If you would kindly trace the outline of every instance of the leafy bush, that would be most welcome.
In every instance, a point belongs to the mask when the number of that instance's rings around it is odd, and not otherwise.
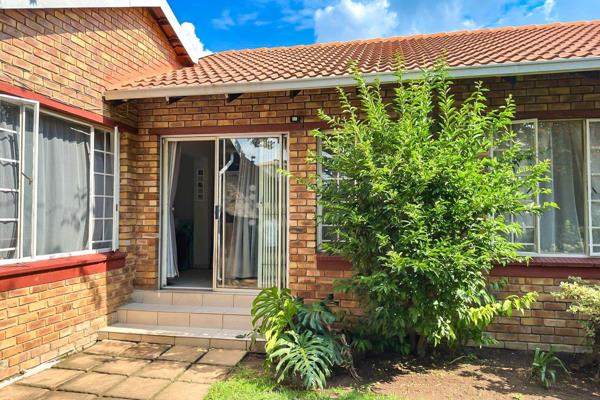
[[[289,289],[279,289],[274,287],[262,290],[253,302],[251,311],[255,335],[263,335],[266,341],[265,348],[267,354],[266,368],[274,368],[278,383],[287,378],[300,378],[305,388],[323,388],[334,366],[340,366],[348,368],[353,372],[351,351],[343,335],[334,331],[331,326],[338,320],[325,301],[304,305],[302,299],[293,297]]]
[[[559,299],[568,299],[572,301],[567,310],[575,314],[580,314],[584,319],[584,325],[586,329],[587,336],[591,338],[592,342],[592,354],[593,362],[597,364],[598,369],[595,377],[600,378],[600,285],[594,285],[579,278],[569,278],[569,282],[561,282],[560,287],[561,291],[553,295]]]
[[[330,131],[313,131],[327,153],[310,155],[308,163],[318,162],[323,170],[343,176],[340,182],[312,177],[303,182],[316,193],[319,203],[325,211],[321,222],[335,227],[340,240],[323,244],[324,251],[341,256],[352,263],[354,275],[337,288],[356,293],[364,304],[365,320],[361,325],[369,328],[371,337],[379,341],[394,341],[401,350],[421,353],[440,344],[456,345],[470,339],[482,343],[492,340],[482,333],[496,315],[509,315],[515,310],[526,308],[535,300],[534,292],[522,297],[513,296],[499,301],[493,296],[487,278],[494,265],[526,260],[516,253],[522,246],[506,238],[511,235],[520,235],[521,227],[511,219],[523,214],[539,214],[553,203],[537,204],[538,195],[549,192],[538,184],[547,181],[548,162],[536,162],[533,154],[520,143],[510,127],[515,107],[510,97],[502,107],[493,110],[486,106],[485,88],[477,84],[473,93],[459,105],[451,93],[451,83],[442,67],[425,72],[422,80],[405,82],[400,73],[393,104],[383,103],[379,84],[367,85],[359,73],[355,73],[358,100],[353,101],[348,93],[339,89],[342,117],[321,116],[331,127]],[[490,156],[494,147],[503,149]]]
[[[560,367],[564,372],[568,373],[567,369],[563,363],[553,352],[552,348],[547,352],[542,351],[538,348],[536,348],[532,364],[531,373],[532,377],[537,377],[545,388],[548,388],[556,382],[557,367]]]

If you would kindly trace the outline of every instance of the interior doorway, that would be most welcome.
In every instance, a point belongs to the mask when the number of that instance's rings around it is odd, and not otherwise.
[[[287,280],[287,178],[280,171],[287,168],[287,148],[285,135],[229,137],[163,138],[161,173],[161,288],[219,290],[257,290],[268,287],[285,285]]]
[[[214,220],[213,215],[214,195],[215,146],[214,141],[187,141],[170,143],[170,148],[172,155],[173,173],[171,183],[171,211],[173,215],[171,222],[174,229],[174,248],[176,264],[174,269],[167,275],[166,280],[167,286],[189,288],[211,289],[213,285],[213,229]]]

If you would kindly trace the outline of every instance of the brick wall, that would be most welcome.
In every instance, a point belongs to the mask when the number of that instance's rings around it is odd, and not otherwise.
[[[532,308],[521,313],[517,312],[512,318],[500,318],[487,330],[500,342],[494,347],[519,350],[533,350],[538,347],[544,350],[548,350],[551,344],[554,351],[569,352],[579,352],[588,351],[587,342],[582,324],[574,318],[573,314],[567,311],[568,301],[555,299],[552,293],[558,292],[560,283],[566,279],[527,277],[509,277],[507,286],[499,295],[500,299],[512,294],[519,295],[533,291],[539,292],[538,301],[533,304]]]
[[[145,8],[96,8],[78,9],[0,10],[0,82],[21,88],[74,108],[110,118],[134,126],[138,123],[135,102],[112,107],[103,101],[104,91],[112,84],[145,74],[157,73],[179,67],[176,54],[150,10]],[[128,300],[131,293],[135,261],[149,252],[143,242],[143,226],[150,225],[149,230],[154,232],[158,221],[149,219],[139,222],[144,210],[137,205],[138,200],[147,200],[146,195],[138,190],[146,175],[144,159],[149,156],[155,161],[156,154],[143,146],[147,138],[121,130],[121,154],[122,176],[121,208],[124,212],[120,227],[121,249],[130,253],[124,268],[40,285],[25,287],[0,293],[0,380],[71,351],[81,348],[96,341],[96,331],[110,322],[116,307]],[[157,204],[157,187],[149,189]],[[155,265],[156,261],[154,255],[147,260]],[[131,237],[136,237],[135,246],[130,245]]]
[[[138,166],[143,172],[143,179],[129,181],[127,190],[135,195],[137,208],[122,213],[125,220],[134,221],[142,215],[143,225],[131,228],[139,231],[131,237],[130,246],[144,252],[136,261],[136,285],[140,287],[157,287],[158,225],[151,225],[158,220],[159,210],[158,198],[159,168],[158,152],[161,134],[187,133],[212,134],[249,131],[281,131],[283,125],[289,123],[291,116],[302,116],[304,123],[319,123],[317,112],[321,109],[330,114],[340,113],[337,93],[332,89],[320,90],[307,90],[292,99],[287,92],[245,94],[228,103],[223,96],[206,96],[188,97],[168,106],[164,99],[145,99],[138,102],[140,132],[136,139]],[[553,75],[518,77],[513,81],[495,78],[485,80],[485,86],[491,90],[488,96],[492,105],[502,105],[505,97],[512,93],[517,104],[518,118],[566,118],[570,115],[581,117],[600,117],[600,79],[594,74],[557,74]],[[316,250],[315,195],[292,179],[290,183],[289,228],[289,286],[297,294],[309,299],[319,299],[330,293],[334,279],[347,276],[349,271],[320,268]],[[527,316],[501,320],[490,329],[509,347],[522,347],[537,343],[553,343],[564,346],[580,346],[582,333],[579,324],[564,311],[566,303],[550,301],[546,291],[558,283],[553,280],[552,284],[542,284],[543,292],[541,300]],[[301,124],[289,124],[289,162],[291,173],[304,178],[315,171],[315,165],[306,165],[305,160],[308,151],[317,149],[315,140]],[[473,82],[457,81],[454,90],[460,101],[473,89]],[[524,290],[528,285],[541,286],[527,278],[511,278],[511,290]],[[340,296],[341,305],[357,314],[361,312],[359,304],[353,299]],[[385,91],[387,100],[394,94],[391,87]],[[581,348],[569,347],[569,351]]]
[[[0,293],[0,380],[6,378],[50,360],[93,344],[97,339],[97,330],[116,320],[116,308],[128,299],[131,293],[132,268],[125,267],[104,272],[1,292]]]
[[[103,95],[106,88],[114,83],[145,74],[162,72],[179,66],[173,49],[149,10],[144,8],[105,8],[87,9],[0,10],[0,47],[2,58],[0,65],[0,81],[30,90],[47,97],[78,108],[124,120],[135,126],[135,107],[130,103],[111,110],[103,101]]]

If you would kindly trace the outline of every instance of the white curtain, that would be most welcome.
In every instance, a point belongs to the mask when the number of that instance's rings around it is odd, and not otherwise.
[[[255,278],[257,274],[258,242],[258,195],[257,190],[259,169],[249,157],[256,158],[239,150],[239,167],[237,185],[230,185],[233,196],[226,196],[226,212],[233,216],[233,224],[226,224],[226,232],[228,245],[225,271],[227,279],[240,279]],[[225,178],[231,177],[235,174],[226,173]],[[227,229],[232,230],[227,233]]]
[[[172,278],[179,276],[177,254],[176,229],[174,211],[174,206],[177,190],[181,157],[181,151],[178,142],[169,142],[168,147],[168,163],[167,176],[169,189],[168,210],[168,227],[166,249],[166,278]]]
[[[584,220],[585,210],[584,189],[585,181],[584,172],[583,127],[581,121],[554,121],[552,122],[541,122],[539,126],[539,137],[540,159],[550,159],[550,172],[552,181],[543,185],[552,189],[552,195],[542,197],[541,201],[553,201],[557,203],[559,209],[550,209],[543,213],[540,219],[540,237],[541,253],[584,253]]]
[[[90,128],[72,122],[46,115],[40,115],[40,132],[38,140],[37,199],[37,255],[42,255],[84,250],[89,248],[88,226],[89,214],[89,187],[90,167],[89,163],[90,145]]]

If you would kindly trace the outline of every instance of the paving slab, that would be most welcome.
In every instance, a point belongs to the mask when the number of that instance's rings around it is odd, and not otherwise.
[[[106,397],[119,397],[127,399],[142,400],[148,400],[152,398],[171,382],[167,380],[137,377],[129,377],[106,393]],[[173,398],[169,400],[174,400]]]
[[[122,341],[112,340],[104,340],[97,343],[84,351],[89,354],[116,356],[119,355],[128,349],[134,346],[135,343]]]
[[[55,368],[51,368],[35,374],[18,382],[22,385],[38,387],[46,389],[54,390],[66,382],[82,374],[82,371],[63,369]]]
[[[220,366],[200,364],[194,364],[180,376],[177,380],[182,381],[197,383],[210,384],[225,378],[229,372],[231,368]]]
[[[121,375],[116,375],[104,374],[93,372],[88,372],[60,386],[60,390],[73,392],[94,394],[100,396],[127,378]]]
[[[208,392],[210,385],[197,383],[183,382],[175,382],[171,384],[154,398],[154,400],[202,400]]]
[[[189,363],[185,363],[173,361],[157,360],[146,366],[136,373],[135,375],[140,377],[160,379],[167,379],[172,380],[176,378],[184,372],[189,365]]]
[[[197,363],[204,364],[223,366],[234,366],[238,364],[248,352],[241,350],[217,349],[210,349]]]
[[[40,398],[49,391],[41,388],[26,386],[16,385],[12,384],[0,390],[0,400],[35,400]]]
[[[58,391],[54,392],[50,392],[39,400],[95,400],[99,398],[96,395],[80,393],[67,392]],[[109,400],[114,400],[113,398]]]
[[[151,361],[139,359],[117,358],[108,361],[100,365],[93,370],[94,372],[98,372],[110,374],[123,375],[129,376],[134,374],[148,364]]]
[[[55,368],[71,369],[74,370],[87,371],[91,370],[106,361],[111,359],[110,357],[97,355],[93,355],[85,354],[81,353],[67,358],[55,366]]]
[[[197,361],[201,356],[207,352],[207,349],[199,347],[178,345],[176,345],[161,355],[158,359],[165,360],[174,361],[189,362],[191,363]]]
[[[124,352],[120,354],[123,357],[146,359],[152,360],[157,358],[172,346],[164,344],[142,343],[138,343],[124,351]]]

